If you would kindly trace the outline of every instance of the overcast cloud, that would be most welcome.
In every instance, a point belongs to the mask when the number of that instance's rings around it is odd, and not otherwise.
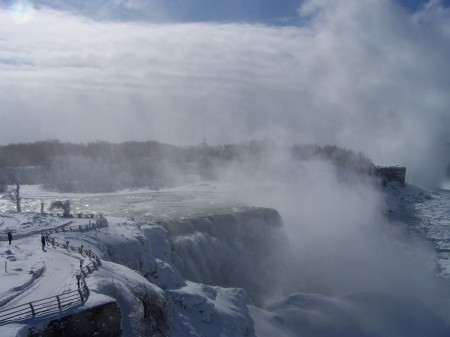
[[[411,178],[430,182],[438,178],[444,167],[440,147],[449,140],[450,94],[450,11],[435,2],[414,13],[386,0],[311,0],[303,3],[297,12],[302,25],[288,26],[242,23],[157,23],[104,21],[30,5],[15,10],[0,9],[0,144],[50,139],[78,142],[96,141],[156,140],[178,144],[197,144],[204,138],[211,144],[235,142],[255,138],[269,138],[289,142],[313,142],[338,145],[367,153],[376,163],[409,165]]]

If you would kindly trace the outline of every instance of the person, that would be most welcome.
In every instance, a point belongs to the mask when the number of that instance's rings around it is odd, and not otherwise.
[[[42,250],[45,251],[45,239],[44,235],[41,235]]]
[[[11,242],[13,237],[12,236],[12,232],[10,231],[9,230],[8,235],[9,245],[11,245]]]
[[[78,289],[80,288],[80,281],[81,277],[78,273],[76,276]]]

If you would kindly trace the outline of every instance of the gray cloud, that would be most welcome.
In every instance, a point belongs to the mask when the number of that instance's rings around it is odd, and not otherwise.
[[[284,141],[330,143],[362,151],[379,163],[396,163],[408,165],[411,178],[424,182],[433,182],[443,168],[438,146],[449,139],[446,132],[449,126],[450,49],[449,11],[434,4],[412,15],[389,1],[342,1],[314,0],[303,3],[299,15],[308,17],[308,24],[300,27],[281,27],[256,24],[160,24],[95,22],[89,19],[40,8],[27,17],[13,17],[9,11],[0,10],[0,47],[0,144],[51,138],[68,141],[85,142],[99,139],[114,141],[154,139],[177,144],[198,143],[205,137],[211,143],[235,142],[251,138],[273,138]]]

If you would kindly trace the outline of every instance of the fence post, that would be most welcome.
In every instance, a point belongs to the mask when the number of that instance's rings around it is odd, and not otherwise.
[[[90,291],[84,279],[83,286],[83,291],[85,295],[85,299],[87,300],[90,294]]]
[[[57,298],[59,310],[62,311],[60,299],[58,294],[56,297]]]
[[[82,302],[84,302],[84,299],[83,294],[81,290],[82,289],[78,289],[79,294]]]
[[[31,302],[30,301],[29,305],[31,309],[32,313],[32,315],[33,317],[37,315],[36,314],[33,307]]]

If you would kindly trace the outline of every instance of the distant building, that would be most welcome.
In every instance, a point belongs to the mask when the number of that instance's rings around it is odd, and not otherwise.
[[[406,167],[400,166],[377,166],[376,169],[376,175],[382,178],[384,183],[389,182],[393,182],[391,181],[398,182],[403,184],[405,183],[406,173]]]

